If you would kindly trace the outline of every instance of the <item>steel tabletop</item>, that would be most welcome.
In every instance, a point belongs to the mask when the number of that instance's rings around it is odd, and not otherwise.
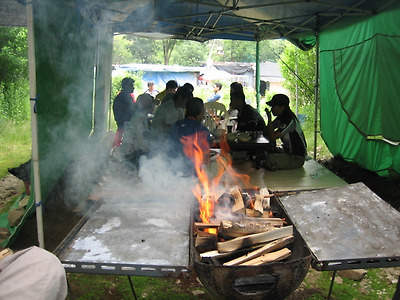
[[[400,266],[400,212],[393,208],[375,194],[366,186],[362,182],[345,186],[307,192],[279,198],[283,208],[303,238],[314,257],[313,267],[318,270],[338,270],[345,269],[395,267]]]
[[[58,247],[55,252],[63,264],[67,272],[105,274],[134,276],[138,275],[149,276],[178,276],[181,272],[185,272],[190,267],[189,252],[192,203],[185,194],[182,198],[177,191],[175,202],[171,201],[171,197],[166,195],[162,197],[153,197],[149,191],[146,196],[144,192],[139,199],[135,197],[120,199],[108,199],[93,207],[77,226],[64,240]]]

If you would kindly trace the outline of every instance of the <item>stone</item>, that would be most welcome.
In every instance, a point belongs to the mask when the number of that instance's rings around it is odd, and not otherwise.
[[[339,276],[343,277],[341,278],[347,278],[356,281],[361,281],[365,276],[367,272],[365,269],[353,269],[349,270],[340,270],[339,272]]]
[[[14,209],[9,210],[8,217],[9,225],[11,226],[15,226],[19,224],[25,213],[25,211],[24,207],[18,207]]]

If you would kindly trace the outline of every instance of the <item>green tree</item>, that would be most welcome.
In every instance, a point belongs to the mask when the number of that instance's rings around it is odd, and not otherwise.
[[[116,35],[113,39],[113,53],[112,60],[113,64],[123,64],[132,63],[134,60],[134,56],[132,55],[132,51],[130,50],[134,43],[133,41],[128,39],[125,35]]]
[[[195,41],[183,41],[176,46],[175,51],[173,51],[171,55],[170,62],[173,64],[184,66],[199,66],[203,64],[206,60],[208,55],[207,46],[206,44]]]
[[[159,64],[163,64],[162,47],[162,42],[159,40],[130,36],[126,36],[124,37],[132,43],[129,46],[129,50],[133,56],[131,63]]]
[[[315,48],[308,51],[301,50],[292,44],[290,43],[286,43],[284,52],[281,56],[282,60],[279,62],[281,69],[282,76],[285,78],[284,87],[290,92],[292,99],[296,94],[296,85],[297,87],[299,105],[306,105],[314,103],[315,70],[316,57]]]
[[[164,65],[169,65],[169,62],[172,52],[177,44],[179,44],[181,41],[174,39],[163,39],[162,42],[164,58]]]
[[[24,119],[28,119],[29,115],[29,94],[28,71],[28,53],[27,32],[27,28],[5,27],[0,27],[0,118],[11,119],[15,121],[19,121]]]
[[[212,59],[215,61],[248,62],[256,63],[256,42],[250,41],[221,40],[215,40],[209,42],[209,50],[212,55]],[[259,48],[259,54],[260,62],[270,61],[271,62],[275,62],[279,59],[279,55],[283,52],[285,42],[282,40],[266,40],[260,41]]]

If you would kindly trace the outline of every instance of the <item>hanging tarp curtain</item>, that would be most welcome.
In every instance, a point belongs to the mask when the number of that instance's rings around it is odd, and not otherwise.
[[[320,33],[320,68],[321,130],[322,136],[332,154],[356,162],[370,170],[379,172],[391,168],[400,171],[400,153],[399,148],[396,144],[400,141],[400,127],[397,120],[400,114],[400,109],[398,63],[400,59],[400,34],[398,30],[400,26],[400,4],[396,9],[370,17],[353,20],[347,24],[336,25]]]
[[[94,27],[86,23],[77,13],[74,7],[64,3],[49,1],[37,1],[34,6],[34,17],[36,64],[37,80],[36,87],[38,96],[37,105],[38,135],[42,197],[44,201],[64,171],[72,161],[84,155],[90,133],[92,129],[94,74],[94,69],[96,57],[97,34]]]

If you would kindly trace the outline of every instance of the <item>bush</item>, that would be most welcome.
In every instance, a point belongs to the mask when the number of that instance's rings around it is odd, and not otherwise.
[[[7,83],[4,82],[0,83],[0,119],[8,119],[17,122],[25,121],[29,119],[30,110],[29,91],[29,82],[26,80],[21,78],[15,82],[11,82]]]

